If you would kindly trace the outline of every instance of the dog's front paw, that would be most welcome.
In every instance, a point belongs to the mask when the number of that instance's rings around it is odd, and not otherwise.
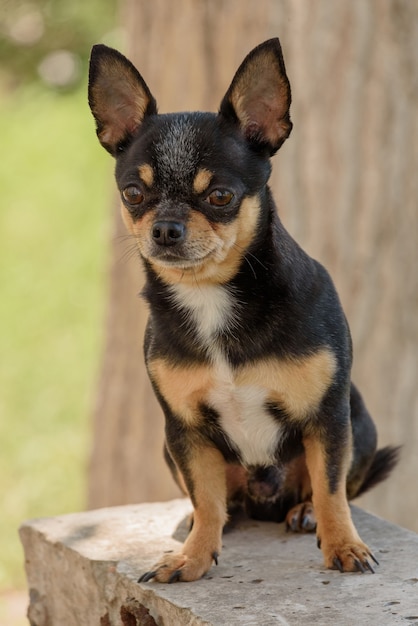
[[[320,545],[324,555],[325,565],[330,569],[337,569],[341,572],[360,572],[364,573],[368,571],[375,574],[371,561],[378,565],[378,562],[368,547],[360,541],[346,542],[348,543]],[[321,544],[320,539],[318,544]]]
[[[209,556],[200,555],[198,556],[189,556],[182,553],[166,554],[150,571],[145,573],[139,578],[138,582],[147,582],[153,579],[159,582],[165,583],[182,582],[190,582],[200,579],[210,568],[214,561],[217,565],[218,553],[214,552]]]

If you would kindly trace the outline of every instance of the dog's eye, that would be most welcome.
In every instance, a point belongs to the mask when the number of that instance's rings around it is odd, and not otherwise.
[[[232,192],[222,189],[216,189],[210,193],[210,195],[206,198],[208,203],[214,206],[221,207],[227,206],[232,200],[234,196]]]
[[[122,196],[126,202],[132,205],[137,205],[141,203],[144,199],[144,195],[138,187],[132,185],[122,190]]]

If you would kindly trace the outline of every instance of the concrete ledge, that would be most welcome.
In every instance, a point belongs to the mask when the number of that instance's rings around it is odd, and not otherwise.
[[[386,522],[353,507],[353,516],[361,536],[372,548],[380,563],[375,574],[343,574],[325,569],[313,535],[298,536],[285,533],[283,525],[246,521],[224,536],[224,548],[219,563],[201,581],[184,584],[162,585],[157,583],[137,584],[137,577],[152,566],[164,550],[176,550],[186,534],[186,518],[192,507],[186,499],[172,502],[119,507],[30,521],[21,526],[20,535],[24,547],[30,599],[28,614],[31,626],[256,626],[291,625],[371,625],[418,624],[418,535]]]

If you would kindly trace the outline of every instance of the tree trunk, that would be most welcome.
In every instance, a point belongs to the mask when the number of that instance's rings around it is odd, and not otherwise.
[[[418,530],[418,498],[411,497],[418,472],[417,297],[417,195],[418,77],[415,46],[418,39],[418,4],[403,0],[387,0],[383,2],[312,0],[308,3],[285,0],[262,0],[246,5],[236,0],[178,0],[175,4],[164,0],[124,0],[123,18],[128,30],[128,55],[140,69],[163,111],[192,109],[215,110],[239,63],[253,46],[272,36],[280,36],[293,93],[292,116],[294,130],[274,161],[274,171],[271,183],[284,224],[303,247],[327,267],[335,281],[352,330],[355,355],[353,377],[361,389],[379,429],[381,444],[404,444],[401,464],[390,480],[362,499],[362,505],[391,520]],[[114,243],[106,347],[96,409],[94,443],[90,472],[89,506],[100,506],[131,501],[165,499],[177,493],[161,460],[163,417],[152,396],[143,365],[141,345],[146,316],[145,305],[136,297],[142,282],[138,259],[132,258],[122,263]]]

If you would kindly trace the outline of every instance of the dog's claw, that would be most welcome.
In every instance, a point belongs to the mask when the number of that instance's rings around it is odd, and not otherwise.
[[[320,537],[317,537],[317,548],[320,549],[321,549],[321,541]]]
[[[140,583],[144,582],[144,583],[148,582],[153,578],[154,578],[157,572],[156,570],[153,571],[145,572],[138,580],[137,582]]]
[[[379,565],[379,562],[378,561],[372,553],[370,553],[370,556],[372,560],[373,560],[376,565]]]
[[[362,572],[360,573],[364,573],[366,572],[366,568],[363,564],[362,562],[355,558],[354,563],[358,571]]]
[[[374,575],[375,571],[373,567],[369,561],[366,557],[368,555],[364,554],[364,558],[360,559],[361,558],[354,558],[353,556],[353,561],[355,569],[350,571],[356,571],[363,573],[365,573],[368,571]],[[343,563],[339,557],[334,557],[332,562],[335,569],[337,569],[342,573],[350,570],[348,569],[345,570]]]
[[[168,580],[168,584],[172,584],[172,583],[180,581],[181,577],[181,571],[179,570],[175,570],[171,575]]]
[[[216,566],[218,565],[218,559],[219,555],[217,551],[215,551],[212,553],[212,557],[214,561]]]

